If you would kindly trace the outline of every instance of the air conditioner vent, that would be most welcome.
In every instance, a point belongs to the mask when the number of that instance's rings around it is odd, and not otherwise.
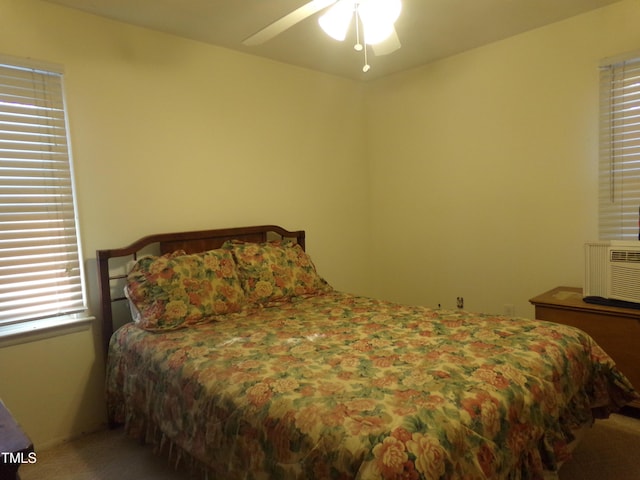
[[[610,260],[613,262],[638,263],[640,264],[640,250],[618,250],[610,249]]]
[[[640,304],[640,241],[602,241],[600,242],[592,242],[585,244],[585,283],[583,291],[585,296],[597,296],[610,299],[621,300]]]

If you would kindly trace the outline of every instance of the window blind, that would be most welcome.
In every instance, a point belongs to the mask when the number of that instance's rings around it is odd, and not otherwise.
[[[601,114],[600,125],[599,223],[600,237],[603,240],[617,239],[622,240],[638,239],[640,214],[640,54],[634,57],[601,66],[600,83]]]
[[[86,309],[75,208],[71,162],[68,143],[61,72],[49,71],[32,66],[14,65],[0,57],[0,326],[82,311]]]

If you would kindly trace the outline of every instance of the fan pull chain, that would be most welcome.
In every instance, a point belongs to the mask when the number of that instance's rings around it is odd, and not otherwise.
[[[362,69],[363,72],[368,72],[371,67],[370,66],[368,63],[367,54],[366,43],[364,46],[364,65]]]
[[[356,40],[356,44],[354,46],[354,50],[359,51],[363,50],[363,46],[360,42],[360,32],[359,28],[360,22],[360,18],[358,12],[358,4],[356,3],[354,7],[355,15]]]
[[[356,43],[354,46],[354,50],[359,51],[363,51],[364,55],[364,65],[362,69],[365,73],[369,71],[371,67],[368,63],[367,51],[366,46],[366,39],[360,44],[360,30],[359,26],[361,21],[358,10],[358,3],[356,2],[354,7],[355,13],[356,38]],[[364,31],[363,34],[364,37]]]

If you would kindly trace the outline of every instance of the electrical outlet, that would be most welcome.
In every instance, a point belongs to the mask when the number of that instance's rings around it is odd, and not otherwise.
[[[464,298],[462,297],[457,297],[456,300],[457,308],[462,309],[464,308]]]

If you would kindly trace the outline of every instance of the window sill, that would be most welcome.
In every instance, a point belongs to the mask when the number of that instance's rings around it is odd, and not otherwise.
[[[0,347],[4,347],[17,344],[31,342],[62,335],[65,335],[88,329],[95,318],[86,312],[31,321],[12,325],[0,326]]]

